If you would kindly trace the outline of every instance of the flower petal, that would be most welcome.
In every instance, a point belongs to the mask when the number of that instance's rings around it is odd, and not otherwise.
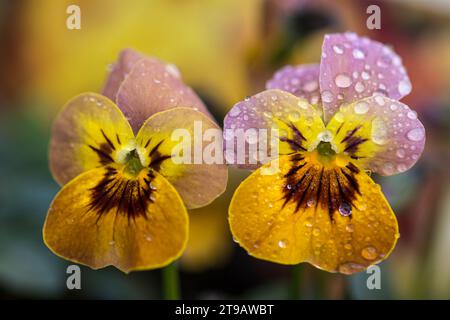
[[[146,58],[138,61],[122,83],[117,93],[117,104],[122,111],[129,120],[134,132],[138,131],[146,119],[157,112],[176,107],[189,107],[200,111],[211,117],[205,106],[196,94],[182,82],[180,74],[176,67],[172,65],[166,64],[154,58]]]
[[[112,265],[125,272],[163,267],[179,257],[184,249],[188,238],[188,215],[180,197],[170,183],[158,173],[148,170],[143,171],[137,180],[125,179],[119,169],[109,167],[89,170],[67,184],[54,199],[47,216],[43,232],[45,243],[55,254],[69,260],[97,269]]]
[[[301,98],[308,100],[310,104],[316,105],[320,103],[319,73],[319,64],[314,64],[310,65],[286,66],[276,72],[273,78],[267,82],[266,87],[268,89],[278,89],[289,92]]]
[[[84,171],[114,162],[119,162],[122,151],[130,148],[134,138],[130,125],[116,105],[106,97],[93,93],[84,93],[74,98],[67,103],[57,117],[53,126],[49,150],[50,169],[56,181],[60,184],[64,184]]]
[[[276,159],[281,170],[275,175],[262,175],[261,167],[244,180],[234,194],[229,211],[229,222],[234,237],[247,252],[257,258],[283,264],[297,264],[301,262],[308,262],[323,270],[348,274],[358,272],[386,258],[395,246],[398,236],[398,226],[395,216],[377,185],[362,171],[352,165],[328,167],[319,165],[307,156],[290,155]]]
[[[268,159],[276,157],[280,154],[305,151],[312,147],[317,136],[324,128],[320,113],[304,99],[295,96],[287,92],[273,89],[261,92],[236,104],[228,113],[224,120],[225,155],[228,162],[242,168],[253,169],[257,168]],[[278,154],[272,147],[279,143]]]
[[[119,88],[121,84],[125,78],[131,71],[133,67],[138,61],[144,57],[143,55],[131,49],[125,49],[120,52],[118,62],[113,65],[111,70],[106,81],[105,86],[102,91],[102,94],[114,101],[116,100],[116,95]]]
[[[425,142],[425,130],[422,124],[417,118],[417,114],[404,104],[381,95],[375,95],[341,107],[328,124],[327,129],[335,135],[332,142],[336,147],[338,152],[344,152],[350,155],[361,168],[368,169],[383,175],[390,175],[405,171],[414,165],[422,153]]]
[[[189,209],[205,206],[225,191],[228,173],[227,168],[223,163],[222,150],[222,132],[218,126],[204,114],[191,108],[175,108],[154,114],[143,125],[137,136],[138,152],[147,158],[141,160],[145,166],[149,165],[163,175],[177,190]]]
[[[380,92],[393,99],[398,100],[411,92],[411,84],[400,57],[387,46],[364,37],[359,37],[352,33],[326,35],[323,43],[320,70],[320,87],[324,111],[324,118],[326,123],[337,110],[341,104],[350,103],[365,97],[371,96],[374,92]]]

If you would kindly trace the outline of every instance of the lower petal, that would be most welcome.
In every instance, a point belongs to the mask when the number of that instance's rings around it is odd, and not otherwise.
[[[112,265],[125,272],[163,267],[179,257],[184,249],[188,238],[188,216],[181,199],[175,190],[165,178],[153,171],[145,170],[133,181],[123,176],[119,167],[108,167],[91,170],[82,174],[67,184],[56,196],[48,212],[43,232],[46,245],[58,256],[97,269]]]
[[[395,246],[398,236],[398,227],[396,218],[378,186],[363,172],[351,164],[337,168],[324,167],[298,155],[296,156],[282,156],[276,161],[280,171],[273,175],[262,175],[260,169],[256,171],[238,187],[230,205],[229,214],[230,226],[235,239],[254,257],[283,264],[297,264],[301,262],[308,262],[323,270],[348,274],[359,272],[386,258]]]

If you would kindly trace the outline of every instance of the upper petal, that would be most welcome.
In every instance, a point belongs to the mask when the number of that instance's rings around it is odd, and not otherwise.
[[[204,104],[194,92],[191,88],[185,85],[177,68],[173,65],[164,63],[154,58],[144,58],[135,63],[131,71],[122,83],[117,93],[116,100],[117,104],[129,121],[132,127],[134,132],[137,132],[145,121],[149,117],[157,112],[176,107],[186,107],[195,109],[200,111],[211,117]]]
[[[188,238],[188,215],[181,199],[176,191],[167,180],[152,170],[143,170],[137,179],[129,180],[122,175],[119,167],[111,166],[107,168],[93,169],[80,175],[65,186],[54,199],[48,212],[43,231],[44,240],[46,244],[55,254],[69,260],[97,269],[112,265],[125,272],[163,267],[179,257],[184,249]]]
[[[143,125],[136,138],[138,146],[137,151],[146,158],[141,160],[145,166],[151,166],[165,177],[177,190],[188,208],[195,208],[205,206],[225,191],[229,169],[223,164],[222,149],[222,132],[216,123],[200,112],[190,108],[175,108],[154,114]]]
[[[242,168],[255,169],[272,158],[276,158],[280,154],[305,151],[312,147],[318,135],[324,128],[320,113],[307,100],[295,96],[287,92],[273,89],[261,92],[238,103],[229,111],[224,120],[224,150],[227,161]],[[278,145],[278,153],[273,150]]]
[[[272,78],[267,82],[266,87],[268,89],[278,89],[289,92],[301,98],[308,100],[310,104],[316,105],[320,103],[319,73],[319,64],[314,64],[310,65],[286,66],[277,71]]]
[[[378,94],[347,105],[342,106],[326,126],[334,135],[332,142],[336,147],[338,152],[343,152],[348,154],[358,166],[378,173],[382,175],[390,175],[405,171],[415,164],[422,153],[425,142],[425,130],[422,124],[418,119],[416,112],[412,110],[405,104]]]
[[[282,264],[297,264],[301,262],[308,262],[323,270],[348,274],[362,271],[369,266],[386,258],[395,246],[398,236],[398,226],[395,216],[379,188],[366,174],[350,164],[342,166],[322,166],[307,157],[282,156],[277,160],[280,171],[273,175],[262,174],[261,167],[244,180],[235,192],[229,208],[229,217],[230,227],[234,237],[243,248],[251,255],[258,258]]]
[[[64,184],[81,173],[90,169],[105,165],[111,162],[119,162],[124,150],[132,148],[134,136],[130,126],[122,113],[112,101],[101,95],[93,93],[84,93],[74,98],[67,103],[54,121],[49,149],[49,159],[51,172],[58,183]]]
[[[108,76],[104,87],[102,91],[102,94],[114,101],[116,100],[116,95],[119,88],[121,84],[125,78],[131,71],[133,67],[137,61],[144,57],[142,54],[131,49],[125,49],[120,52],[118,61],[112,67]]]
[[[359,37],[352,33],[326,35],[323,43],[320,67],[320,87],[324,111],[324,118],[326,123],[337,110],[341,104],[349,103],[371,95],[376,92],[380,92],[393,99],[398,100],[411,92],[411,83],[400,58],[391,48],[376,41],[363,37]]]

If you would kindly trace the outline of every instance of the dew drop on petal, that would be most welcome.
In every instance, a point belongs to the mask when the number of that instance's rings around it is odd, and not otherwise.
[[[343,54],[344,50],[342,46],[340,45],[334,45],[333,47],[333,51],[337,54]]]
[[[355,91],[358,93],[362,93],[365,89],[365,87],[363,83],[358,81],[355,85]]]
[[[424,139],[425,134],[423,128],[417,128],[410,130],[407,134],[407,138],[412,141],[420,141]]]
[[[318,135],[319,140],[325,142],[329,142],[333,139],[333,135],[329,130],[325,130],[321,132]]]
[[[336,86],[340,88],[347,88],[351,86],[352,82],[352,80],[348,75],[344,74],[340,74],[336,76],[335,81]]]
[[[407,113],[407,117],[412,120],[418,119],[417,118],[417,113],[414,111],[412,110]]]
[[[384,120],[379,117],[377,117],[372,120],[371,137],[372,141],[377,144],[382,145],[387,143],[388,133],[388,129]]]
[[[377,258],[378,257],[378,253],[376,249],[377,248],[375,248],[371,246],[367,246],[369,247],[365,247],[361,252],[362,257],[367,260],[373,260]]]
[[[230,110],[229,115],[229,116],[233,117],[237,117],[241,112],[240,108],[238,107],[240,106],[236,106]]]
[[[354,228],[353,224],[350,224],[346,225],[346,231],[350,233],[353,232],[354,232]]]
[[[406,154],[405,150],[403,149],[398,149],[396,152],[397,157],[400,158],[404,158]]]
[[[361,73],[361,77],[365,80],[369,80],[370,78],[370,74],[368,72],[364,71]]]
[[[299,100],[297,104],[300,108],[305,109],[307,109],[309,105],[307,101],[303,99],[302,99],[300,100]]]
[[[333,101],[333,94],[329,91],[324,91],[322,94],[322,100],[325,102],[329,103]]]
[[[359,272],[365,269],[366,268],[362,265],[357,263],[351,262],[347,262],[340,265],[339,265],[338,269],[340,273],[347,274],[347,275]]]
[[[313,235],[315,236],[319,236],[320,234],[320,229],[318,228],[314,228],[313,231]]]
[[[352,208],[351,207],[348,203],[344,202],[339,206],[339,213],[343,216],[350,216],[352,212]]]
[[[288,241],[284,239],[280,240],[278,242],[278,247],[282,248],[283,249],[287,247],[288,243]]]
[[[409,94],[410,93],[412,88],[411,89],[411,84],[407,81],[405,80],[403,80],[399,82],[398,86],[398,90],[400,94],[405,95]]]
[[[310,92],[315,91],[318,87],[319,86],[317,81],[313,80],[311,81],[310,81],[304,84],[303,89],[305,91]]]
[[[364,59],[365,57],[365,55],[363,51],[359,49],[355,48],[352,53],[354,58],[357,59]]]
[[[367,102],[361,101],[362,102],[358,102],[354,107],[354,109],[355,113],[360,114],[365,114],[369,110],[369,106]]]

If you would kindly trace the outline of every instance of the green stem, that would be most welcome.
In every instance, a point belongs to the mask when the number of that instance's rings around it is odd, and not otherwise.
[[[162,269],[163,292],[164,299],[169,300],[180,300],[180,284],[179,279],[178,266],[177,262],[173,262],[173,263]]]
[[[300,299],[300,286],[302,269],[300,265],[296,265],[292,267],[291,273],[291,277],[289,285],[289,298],[292,300],[296,300]]]

